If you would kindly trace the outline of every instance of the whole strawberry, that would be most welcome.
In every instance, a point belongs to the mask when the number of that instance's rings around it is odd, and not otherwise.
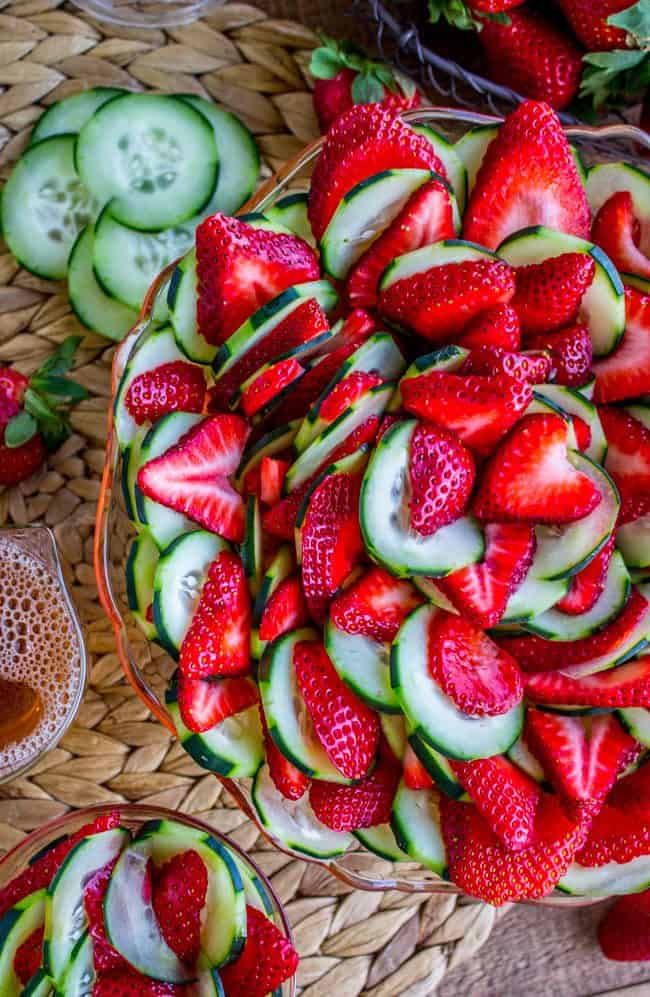
[[[609,21],[609,17],[634,6],[629,0],[558,0],[559,5],[578,40],[590,51],[607,51],[627,47],[627,30]],[[642,4],[633,4],[638,8]]]
[[[333,122],[342,114],[356,104],[379,103],[397,112],[420,105],[421,95],[411,80],[385,64],[371,61],[361,49],[347,41],[338,42],[326,35],[321,34],[322,45],[312,53],[310,70],[315,79],[313,101],[321,132],[326,133]]]
[[[11,486],[31,476],[44,463],[48,451],[56,449],[70,433],[68,409],[88,396],[85,388],[65,376],[72,366],[75,352],[81,339],[70,336],[30,379],[10,367],[0,367],[0,485]]]

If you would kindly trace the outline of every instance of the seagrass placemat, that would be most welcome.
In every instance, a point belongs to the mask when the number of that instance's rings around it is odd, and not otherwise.
[[[84,330],[71,313],[63,285],[38,279],[20,268],[0,241],[0,363],[10,362],[29,373],[69,334],[82,335],[76,377],[92,394],[73,414],[74,434],[39,473],[19,486],[0,492],[0,525],[44,522],[54,529],[70,588],[84,626],[90,665],[90,683],[77,721],[61,743],[26,776],[0,788],[0,852],[10,848],[26,833],[69,809],[97,802],[135,801],[183,809],[208,821],[252,852],[286,905],[302,957],[299,979],[305,997],[354,997],[361,993],[384,997],[430,995],[446,972],[475,953],[487,938],[498,915],[492,908],[445,897],[353,892],[317,866],[296,861],[271,849],[212,776],[199,769],[146,710],[122,676],[111,629],[98,602],[92,566],[92,533],[104,455],[112,348],[105,340]],[[279,20],[252,6],[230,3],[203,21],[166,32],[110,28],[55,0],[19,0],[0,6],[0,174],[5,176],[27,141],[32,124],[52,101],[94,85],[197,93],[218,100],[241,116],[258,138],[266,176],[317,134],[306,69],[316,35],[294,20]]]

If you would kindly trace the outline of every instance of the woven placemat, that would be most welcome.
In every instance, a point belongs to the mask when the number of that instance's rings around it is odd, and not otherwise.
[[[0,787],[0,852],[10,848],[27,832],[71,808],[98,802],[134,801],[183,809],[211,823],[254,854],[287,907],[302,960],[298,978],[305,997],[373,995],[381,997],[430,995],[444,974],[477,951],[489,935],[497,915],[493,908],[445,897],[353,892],[319,867],[296,861],[270,848],[213,777],[200,770],[148,712],[122,677],[110,627],[98,602],[92,566],[92,534],[104,454],[112,349],[102,338],[85,331],[71,314],[63,285],[41,280],[20,269],[0,242],[0,363],[11,362],[29,374],[66,335],[83,335],[76,376],[92,394],[73,414],[74,434],[50,460],[48,467],[17,487],[0,492],[0,525],[45,522],[55,531],[67,579],[84,626],[90,665],[90,684],[76,723],[60,744],[25,777]],[[261,9],[239,4],[226,5],[204,21],[168,32],[115,29],[92,21],[59,0],[19,0],[0,9],[0,159],[0,173],[6,177],[12,162],[24,147],[34,121],[53,100],[94,85],[190,92],[217,99],[240,115],[257,137],[268,175],[317,133],[305,69],[316,35],[296,21],[272,19]]]

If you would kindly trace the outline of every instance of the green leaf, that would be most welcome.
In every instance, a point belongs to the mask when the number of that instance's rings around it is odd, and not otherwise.
[[[50,375],[42,378],[32,379],[31,385],[42,395],[46,396],[53,396],[54,404],[59,404],[61,400],[67,400],[70,404],[75,404],[89,397],[89,393],[86,388],[74,381],[67,378]]]
[[[37,420],[39,424],[45,424],[53,421],[57,421],[57,415],[42,397],[31,386],[26,390],[23,402],[24,409],[32,415]]]
[[[477,21],[463,0],[428,0],[430,21],[435,24],[443,17],[449,24],[461,30],[481,30],[481,21]]]
[[[650,54],[637,50],[618,49],[607,52],[589,53],[582,58],[585,65],[579,97],[590,99],[594,107],[598,107],[607,101],[611,103],[633,98],[641,94],[650,83]]]
[[[383,100],[385,94],[383,85],[374,74],[368,73],[362,73],[354,79],[351,90],[353,99],[356,104],[365,104],[379,102]]]
[[[76,351],[81,341],[81,337],[68,337],[48,359],[42,365],[36,376],[40,377],[47,374],[62,375],[66,373],[71,369]]]
[[[317,48],[312,53],[310,63],[310,71],[315,78],[322,79],[330,79],[336,76],[343,69],[343,64],[337,55],[327,48]]]
[[[632,47],[637,47],[648,52],[650,48],[650,5],[647,0],[638,0],[640,1],[617,13],[611,15],[606,19],[609,25],[623,29],[629,35],[628,44]]]
[[[27,411],[23,410],[9,421],[4,430],[4,444],[11,449],[17,448],[23,445],[33,438],[38,431],[38,425],[35,419]]]

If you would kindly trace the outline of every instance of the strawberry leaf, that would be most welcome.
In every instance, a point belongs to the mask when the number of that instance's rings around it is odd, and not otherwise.
[[[326,48],[318,48],[313,51],[310,62],[310,72],[315,78],[322,79],[332,79],[344,68],[344,64],[339,58],[337,54]]]
[[[435,24],[442,19],[446,20],[450,25],[461,30],[481,30],[481,24],[473,15],[463,0],[428,0],[429,16],[431,23]]]
[[[38,424],[31,414],[23,410],[11,419],[7,424],[4,431],[4,445],[11,449],[18,448],[26,443],[35,436],[38,431]]]
[[[628,35],[627,45],[648,51],[650,47],[650,6],[646,0],[639,0],[635,4],[607,18],[607,24],[623,29]]]
[[[58,405],[63,400],[73,404],[89,398],[89,393],[85,387],[67,378],[49,375],[45,377],[32,378],[31,384],[39,393]]]
[[[582,59],[585,64],[579,96],[590,99],[596,108],[606,101],[617,101],[642,93],[650,83],[650,54],[639,50],[617,49],[612,51],[587,53]]]
[[[351,89],[352,97],[355,104],[365,104],[381,102],[384,98],[385,93],[383,83],[372,73],[364,73],[358,75],[353,81]]]
[[[57,376],[64,375],[71,369],[76,351],[81,341],[81,337],[68,337],[50,357],[48,357],[36,374],[36,379],[49,374]]]

